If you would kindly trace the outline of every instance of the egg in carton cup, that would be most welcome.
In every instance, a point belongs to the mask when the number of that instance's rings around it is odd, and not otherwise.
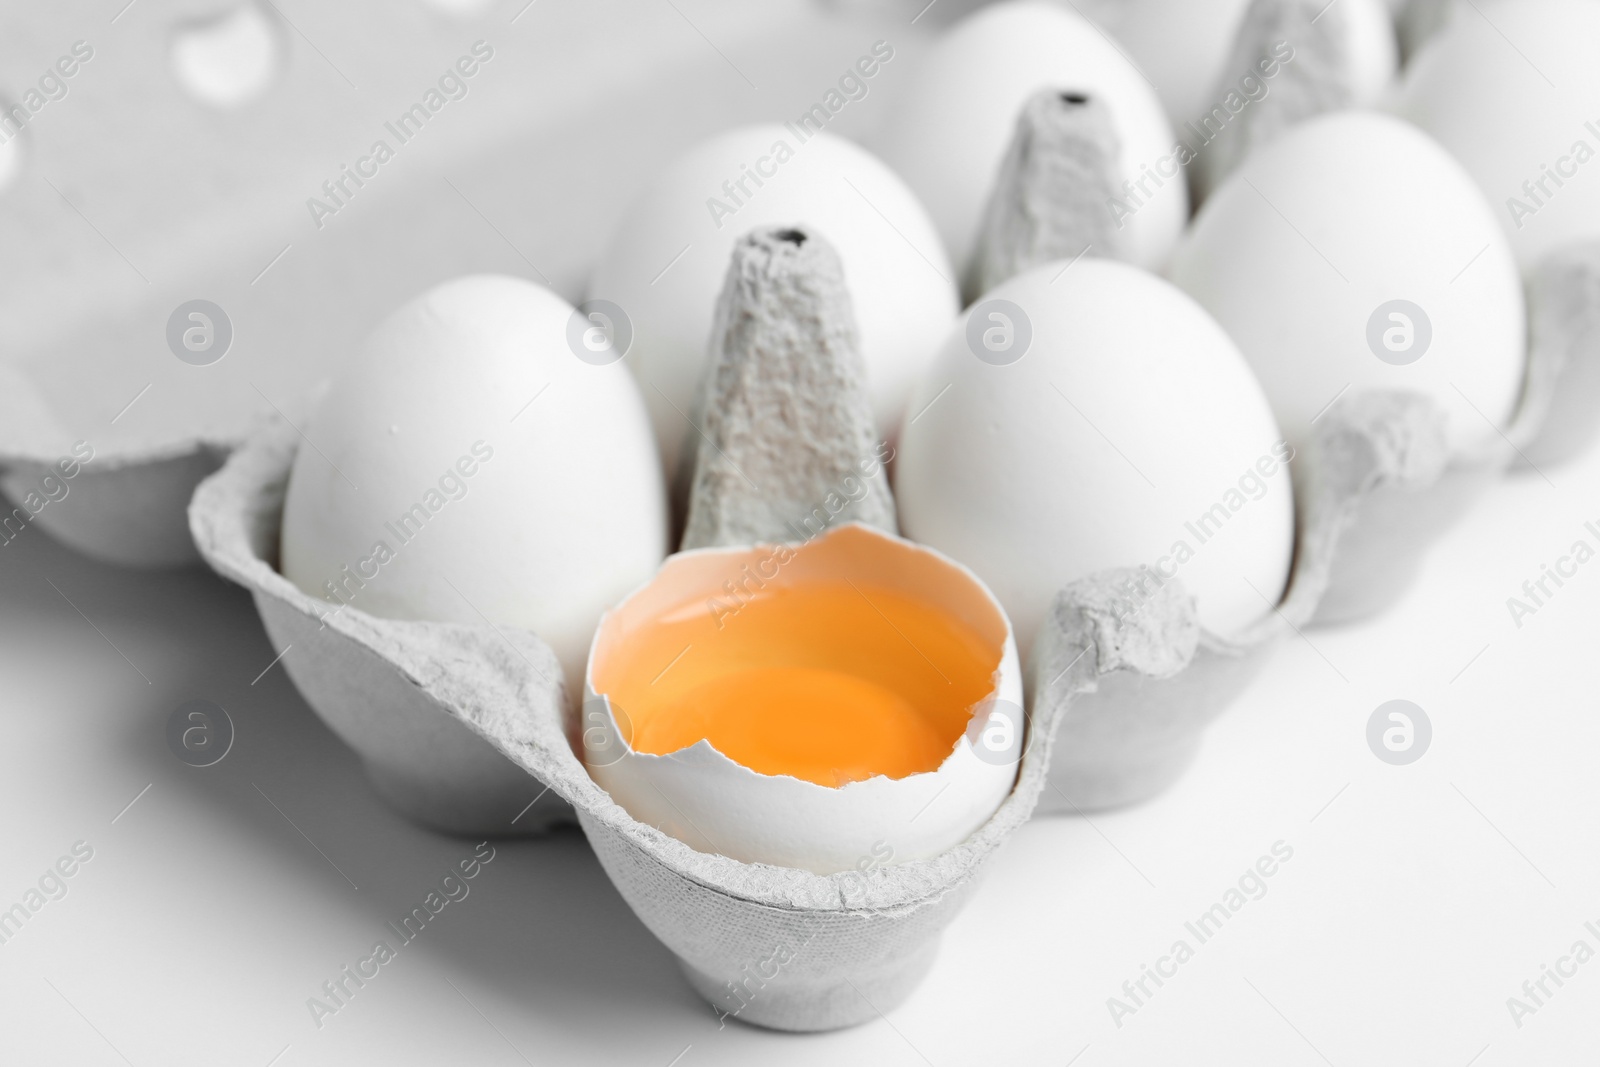
[[[311,446],[282,426],[243,447],[197,492],[190,514],[197,544],[214,569],[251,589],[275,645],[309,704],[362,755],[376,789],[405,814],[439,828],[501,834],[546,786],[553,795],[522,815],[516,829],[550,824],[570,805],[611,878],[645,924],[676,954],[691,985],[724,1015],[783,1030],[822,1030],[864,1022],[902,1002],[932,965],[940,932],[966,902],[988,857],[1028,816],[1044,785],[1052,723],[1024,715],[1021,667],[1011,626],[997,600],[967,568],[899,536],[839,257],[819,233],[798,226],[760,228],[736,244],[716,315],[684,548],[598,621],[576,708],[561,654],[527,628],[379,618],[351,604],[336,612],[277,571],[289,471]],[[403,338],[442,314],[423,298],[387,335]],[[482,308],[469,300],[462,322],[482,323]],[[628,422],[649,439],[643,416]]]

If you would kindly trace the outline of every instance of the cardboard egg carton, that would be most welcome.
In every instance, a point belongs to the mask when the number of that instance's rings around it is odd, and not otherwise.
[[[1445,515],[1504,464],[1503,450],[1452,467],[1444,445],[1444,413],[1418,395],[1374,393],[1343,397],[1319,422],[1315,444],[1296,460],[1297,548],[1289,589],[1273,614],[1247,633],[1225,638],[1205,632],[1177,579],[1129,598],[1146,569],[1097,573],[1060,591],[1033,653],[1027,732],[1012,793],[976,833],[931,858],[828,875],[701,852],[627,813],[592,779],[581,761],[583,742],[551,651],[537,636],[510,628],[385,620],[351,609],[336,614],[283,578],[276,566],[278,528],[299,433],[282,422],[255,437],[199,488],[189,513],[196,544],[213,569],[250,589],[286,669],[316,712],[360,754],[375,789],[408,818],[448,832],[494,835],[535,832],[575,815],[616,886],[648,927],[677,954],[688,982],[718,1010],[761,1025],[794,1030],[827,1029],[866,1021],[908,997],[933,961],[940,932],[966,900],[988,857],[1034,812],[1079,812],[1141,801],[1169,786],[1193,760],[1205,727],[1250,680],[1276,642],[1309,623],[1322,605],[1353,533],[1377,517]],[[787,515],[834,490],[872,440],[847,292],[825,242],[799,225],[750,235],[738,245],[716,318],[702,405],[705,421],[690,505],[690,546],[804,540]],[[842,518],[894,529],[893,500],[878,471]],[[1554,376],[1534,372],[1524,413],[1543,410],[1538,383]]]
[[[1510,460],[1512,442],[1452,460],[1444,451],[1443,414],[1421,397],[1367,393],[1343,398],[1322,418],[1315,443],[1296,464],[1297,553],[1288,591],[1272,615],[1248,633],[1225,638],[1204,632],[1180,583],[1171,581],[1128,611],[1126,587],[1142,570],[1095,574],[1062,590],[1034,652],[1027,735],[1013,791],[979,830],[931,858],[828,875],[701,852],[631,815],[591,778],[580,757],[583,745],[551,651],[537,636],[511,628],[377,619],[354,609],[332,614],[277,572],[277,541],[286,484],[300,438],[293,426],[274,416],[199,487],[189,513],[194,542],[213,569],[250,589],[284,665],[310,705],[360,754],[375,789],[409,818],[446,831],[494,835],[536,831],[575,815],[613,882],[644,923],[675,953],[690,984],[722,1013],[789,1031],[828,1029],[868,1021],[907,998],[932,964],[940,933],[969,897],[989,857],[1036,810],[1080,811],[1134,802],[1163,790],[1192,762],[1205,726],[1249,681],[1275,643],[1325,612],[1362,612],[1394,595],[1426,546]],[[720,308],[705,396],[707,443],[699,452],[690,507],[692,545],[791,539],[796,531],[776,520],[835,484],[868,439],[870,422],[848,365],[852,345],[843,286],[818,285],[824,306],[797,310],[783,290],[753,290],[738,308]],[[797,322],[816,332],[800,346],[841,362],[829,373],[773,376],[785,364],[768,345],[795,342]],[[1514,438],[1530,433],[1548,409],[1550,351],[1536,352]],[[762,416],[788,395],[824,420],[797,433]],[[893,505],[886,486],[875,482],[854,518],[893,529]],[[786,495],[780,499],[744,489],[750,470]],[[756,236],[756,247],[780,254],[789,230]],[[729,344],[731,322],[740,322],[742,341]]]
[[[573,811],[614,884],[642,920],[676,955],[689,984],[724,1015],[783,1030],[823,1030],[866,1022],[907,998],[933,963],[940,932],[967,901],[988,858],[1029,816],[1045,784],[1056,710],[1036,718],[1018,752],[1014,787],[978,830],[931,857],[828,874],[702,852],[632,816],[596,783],[577,755],[585,750],[552,651],[536,635],[507,628],[379,619],[354,609],[333,614],[277,572],[277,541],[287,483],[298,441],[295,429],[281,423],[254,437],[199,487],[189,513],[195,542],[213,569],[251,590],[273,643],[286,649],[283,664],[312,707],[361,755],[375,789],[407,816],[442,830],[496,835],[545,827]],[[859,470],[856,455],[874,439],[851,307],[837,256],[820,237],[797,227],[753,234],[738,245],[716,319],[705,391],[706,435],[697,462],[689,532],[695,544],[766,544],[806,539],[792,521]],[[893,503],[880,469],[846,521],[894,528]],[[527,805],[548,790],[557,800]],[[1016,656],[1007,625],[1006,652]]]
[[[255,0],[143,0],[124,6],[65,0],[5,18],[0,31],[0,107],[15,118],[0,124],[0,277],[0,486],[15,505],[36,497],[0,536],[5,542],[33,524],[92,556],[128,565],[163,566],[196,561],[183,513],[194,486],[269,417],[299,422],[315,385],[387,311],[443,279],[474,272],[518,273],[576,300],[618,214],[658,161],[731,124],[803,112],[877,36],[914,52],[926,31],[894,21],[847,20],[803,0],[754,7],[725,0],[654,6],[631,0],[532,5],[525,1],[353,0],[341,4]],[[209,104],[175,73],[174,54],[235,19],[254,25],[272,51],[269,85],[230,109]],[[224,312],[188,350],[175,342],[193,322],[179,307],[203,299]],[[890,91],[881,87],[832,123],[844,132],[871,122]],[[38,487],[76,446],[93,452],[56,499],[58,479]]]

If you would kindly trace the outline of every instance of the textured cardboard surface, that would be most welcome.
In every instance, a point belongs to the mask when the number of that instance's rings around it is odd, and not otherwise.
[[[70,481],[68,496],[40,510],[33,521],[57,540],[92,558],[129,567],[177,567],[200,562],[184,514],[197,483],[219,467],[226,449],[198,441],[193,448],[166,459],[115,465],[98,456]],[[6,500],[21,502],[52,468],[52,463],[17,458],[0,468],[0,489]]]
[[[1105,100],[1043,89],[1026,102],[989,198],[964,287],[968,299],[975,299],[1002,282],[1041,263],[1088,254],[1126,260],[1129,248],[1106,205],[1121,194],[1119,164],[1122,147]]]
[[[838,254],[822,236],[801,226],[758,229],[735,244],[715,316],[701,402],[703,427],[694,469],[683,548],[750,545],[761,542],[806,540],[831,523],[860,521],[895,534],[898,530],[893,501],[878,452],[852,303]]]

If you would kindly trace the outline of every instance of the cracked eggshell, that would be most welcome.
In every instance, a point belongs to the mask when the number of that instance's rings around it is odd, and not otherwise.
[[[864,148],[826,133],[811,133],[803,141],[792,124],[747,126],[707,139],[668,165],[627,210],[592,278],[590,296],[615,302],[630,317],[635,336],[626,360],[639,379],[669,479],[676,474],[687,445],[699,440],[689,422],[705,367],[712,317],[735,241],[759,226],[803,224],[824,236],[838,252],[853,303],[878,433],[891,438],[920,365],[958,308],[953,271],[927,212],[899,177]]]
[[[1079,90],[1105,99],[1121,144],[1121,175],[1131,180],[1172,152],[1176,139],[1160,101],[1145,78],[1092,23],[1072,13],[1043,2],[1006,2],[987,7],[951,27],[918,67],[901,98],[903,105],[887,125],[881,146],[885,159],[901,173],[932,214],[953,260],[964,268],[973,253],[983,213],[1024,104],[1039,89]],[[1131,261],[1155,270],[1164,264],[1189,214],[1185,182],[1169,178],[1127,221]]]
[[[1229,337],[1193,300],[1163,280],[1126,264],[1086,257],[1063,272],[1064,263],[1047,263],[996,287],[954,329],[919,386],[898,459],[895,491],[905,535],[960,559],[994,590],[1015,626],[1021,647],[1030,649],[1053,598],[1062,586],[1100,571],[1143,564],[1174,569],[1197,599],[1201,624],[1220,635],[1237,631],[1269,611],[1284,587],[1293,547],[1293,501],[1280,438],[1265,396]],[[979,358],[969,338],[992,323],[991,314],[1009,315],[1020,338],[1024,321],[1031,336],[1019,358],[1000,365]],[[1202,543],[1188,527],[1219,503],[1230,513],[1225,525]],[[1186,543],[1194,557],[1179,563],[1177,543]]]
[[[1417,55],[1407,72],[1394,110],[1435,138],[1460,161],[1482,189],[1525,271],[1561,246],[1600,238],[1600,5],[1590,0],[1480,0],[1482,12],[1463,11]]]
[[[512,277],[479,275],[443,283],[400,308],[341,366],[306,430],[307,445],[296,453],[283,513],[281,572],[309,595],[335,603],[325,583],[341,584],[353,608],[385,618],[515,626],[536,633],[552,647],[563,664],[569,694],[580,692],[583,662],[601,612],[655,571],[667,548],[665,489],[638,388],[622,365],[585,363],[568,344],[573,307],[540,286]]]
[[[1346,389],[1408,391],[1427,395],[1448,413],[1451,451],[1464,454],[1509,420],[1522,385],[1526,337],[1521,283],[1508,243],[1474,182],[1440,146],[1415,128],[1384,114],[1350,111],[1322,117],[1296,127],[1250,156],[1207,201],[1173,259],[1169,275],[1228,331],[1263,384],[1283,432],[1298,449],[1309,439],[1312,420]],[[1423,311],[1412,336],[1431,334],[1425,350],[1410,363],[1396,364],[1379,357],[1385,330],[1394,324],[1384,306],[1405,300]]]
[[[992,696],[974,705],[972,723],[939,769],[894,780],[882,775],[832,788],[784,775],[759,774],[727,758],[706,740],[667,756],[633,751],[626,708],[616,708],[597,683],[609,651],[646,620],[679,610],[705,610],[706,599],[722,595],[727,578],[770,558],[771,547],[697,549],[672,556],[653,580],[606,615],[596,632],[586,680],[583,741],[585,762],[593,779],[638,821],[652,825],[696,849],[745,862],[799,868],[823,875],[856,870],[888,843],[896,863],[932,857],[964,841],[990,820],[1012,789],[1026,744],[1021,674],[1014,636],[1000,603],[970,571],[938,553],[858,523],[836,527],[798,547],[771,584],[782,585],[846,578],[921,596],[943,606],[992,643],[997,661]],[[1009,750],[978,753],[991,722],[1014,742]]]

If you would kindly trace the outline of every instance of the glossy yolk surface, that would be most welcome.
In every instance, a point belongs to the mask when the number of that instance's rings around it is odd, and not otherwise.
[[[821,582],[770,589],[742,601],[693,602],[630,631],[594,677],[597,688],[611,696],[620,726],[635,750],[665,756],[707,739],[725,756],[760,774],[791,776],[830,787],[883,774],[894,779],[939,768],[967,728],[972,706],[990,694],[1001,651],[964,623],[919,598],[857,582]]]

